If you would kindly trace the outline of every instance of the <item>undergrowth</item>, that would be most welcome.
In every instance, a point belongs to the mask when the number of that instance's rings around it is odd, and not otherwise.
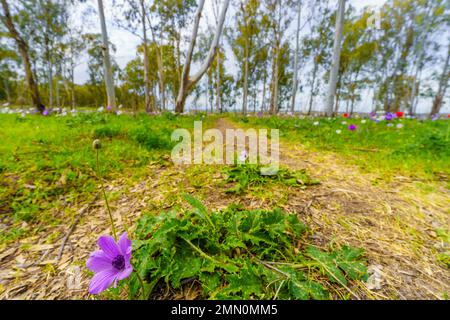
[[[223,171],[226,177],[226,182],[232,182],[236,184],[225,192],[230,193],[241,194],[249,189],[257,187],[261,187],[269,183],[276,183],[288,186],[296,186],[302,188],[312,185],[316,185],[320,183],[319,181],[310,177],[305,170],[292,171],[286,168],[280,168],[273,174],[268,175],[264,173],[264,167],[259,164],[240,164],[232,166],[225,167]]]
[[[270,211],[258,210],[249,211],[239,206],[233,205],[222,211],[209,212],[202,203],[187,194],[184,199],[192,206],[192,210],[164,212],[157,216],[146,214],[139,221],[135,235],[133,254],[135,268],[150,284],[147,290],[147,298],[155,298],[160,297],[170,290],[180,290],[186,285],[198,287],[198,298],[205,299],[328,299],[333,298],[332,292],[339,292],[348,286],[350,281],[366,279],[366,264],[363,254],[363,250],[346,246],[324,250],[306,243],[310,232],[305,224],[295,215],[276,209]],[[132,277],[130,283],[132,296],[137,293],[139,285],[137,279]]]

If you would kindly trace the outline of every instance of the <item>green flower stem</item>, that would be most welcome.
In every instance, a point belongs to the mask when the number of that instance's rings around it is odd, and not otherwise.
[[[141,286],[141,299],[144,300],[145,298],[145,287],[144,282],[140,274],[136,270],[136,274]]]
[[[98,178],[100,181],[102,191],[105,201],[110,220],[111,225],[114,238],[117,242],[117,235],[115,227],[114,222],[109,204],[107,198],[103,182],[100,172],[99,167],[99,151],[100,150],[96,149],[96,156],[97,174]]]

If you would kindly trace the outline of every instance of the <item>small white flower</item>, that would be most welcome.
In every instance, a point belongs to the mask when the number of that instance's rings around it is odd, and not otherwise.
[[[348,123],[346,121],[342,121],[341,123],[342,125],[346,125]]]
[[[400,123],[396,125],[396,128],[401,129],[403,126],[404,125]]]
[[[313,123],[314,126],[318,126],[319,124],[319,122],[317,121]]]
[[[392,127],[394,125],[392,123],[388,123],[387,125],[388,127]]]
[[[337,135],[338,134],[341,134],[342,130],[338,130],[340,129],[336,130]]]
[[[23,111],[21,114],[21,117],[25,117],[26,115],[25,111],[24,113]]]
[[[103,106],[100,107],[96,110],[99,112],[103,112],[104,108]]]
[[[121,115],[122,113],[121,109],[120,111],[119,109],[116,113],[117,115]]]
[[[360,123],[365,124],[366,122],[366,120],[364,119],[360,121],[362,122]]]
[[[245,161],[247,158],[248,157],[247,152],[245,149],[244,151],[242,151],[238,159],[239,159],[240,162],[245,162]]]

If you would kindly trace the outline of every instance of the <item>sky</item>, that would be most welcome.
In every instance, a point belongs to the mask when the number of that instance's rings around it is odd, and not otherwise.
[[[120,28],[115,25],[113,15],[113,0],[104,0],[105,14],[107,21],[108,36],[111,42],[116,46],[117,50],[113,55],[116,61],[122,69],[130,60],[135,59],[136,48],[140,41],[140,39],[131,33]],[[92,1],[79,9],[75,14],[77,18],[76,24],[82,23],[85,27],[85,32],[100,33],[100,23],[98,19],[95,19],[95,14],[97,11],[96,1]],[[87,57],[82,57],[75,73],[75,82],[81,84],[88,80],[87,63]],[[378,7],[384,4],[387,0],[350,0],[348,2],[358,9],[368,6]],[[93,13],[88,22],[84,21],[81,17],[88,5],[93,12]],[[212,0],[206,0],[205,7],[204,9],[207,16],[212,17]],[[228,12],[225,24],[231,20],[232,15]],[[203,18],[203,28],[205,23]],[[331,1],[332,3],[337,1]]]
[[[122,29],[115,24],[114,12],[118,9],[114,7],[113,2],[118,0],[104,0],[105,14],[107,21],[107,25],[109,40],[116,46],[116,52],[112,53],[115,60],[121,68],[125,67],[128,62],[136,57],[136,48],[139,44],[141,40],[136,36],[127,31]],[[77,6],[77,10],[73,15],[75,21],[71,22],[75,25],[83,25],[84,32],[96,33],[100,33],[100,25],[97,14],[98,9],[96,0],[91,0],[86,3]],[[75,82],[79,84],[85,83],[88,80],[87,55],[80,58],[79,64],[75,71]],[[359,11],[368,6],[374,9],[381,7],[388,0],[347,0],[347,4],[349,3]],[[207,23],[212,24],[213,21],[212,0],[206,0],[204,10],[200,24],[200,31],[207,29]],[[227,60],[225,63],[225,69],[228,73],[237,74],[238,68],[230,47],[225,43],[225,53]],[[365,112],[368,108],[370,109],[372,102],[371,100],[372,92],[368,92],[362,95],[366,97],[365,101],[358,102],[355,107],[355,111]],[[417,112],[429,112],[431,100],[419,98]],[[294,36],[296,24],[296,19],[293,19],[291,26],[286,32],[284,36],[294,42]],[[301,108],[307,105],[308,94],[300,94],[298,98],[298,102]],[[225,26],[232,24],[234,6],[228,10],[225,22]],[[320,100],[324,97],[317,97],[315,105],[320,106],[316,110],[320,111],[325,104]],[[442,112],[450,112],[450,103],[446,103],[443,107]],[[206,97],[200,98],[200,103],[207,104]],[[330,5],[337,6],[337,0],[330,0]],[[188,36],[191,31],[190,25],[184,32]],[[194,64],[192,69],[193,74],[198,66]],[[84,14],[87,9],[91,11],[90,15]],[[305,28],[304,33],[309,32]],[[240,104],[238,97],[237,104]]]

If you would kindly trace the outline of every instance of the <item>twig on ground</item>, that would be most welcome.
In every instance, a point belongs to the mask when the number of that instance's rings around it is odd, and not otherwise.
[[[88,210],[92,204],[96,201],[97,201],[99,195],[97,194],[93,200],[89,203],[79,210],[77,217],[64,238],[60,248],[57,259],[58,263],[62,257],[63,252],[67,242],[71,234],[72,234],[80,220]]]

